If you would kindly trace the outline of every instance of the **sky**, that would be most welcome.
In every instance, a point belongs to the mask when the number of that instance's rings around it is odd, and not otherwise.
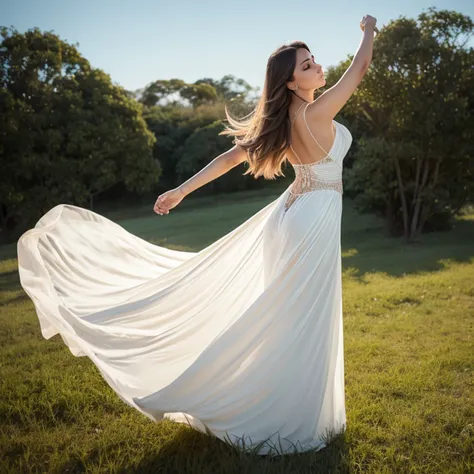
[[[334,0],[322,2],[315,0],[257,1],[243,0],[226,2],[213,0],[199,1],[168,0],[164,1],[138,0],[84,0],[73,2],[61,0],[0,0],[0,25],[14,28],[20,32],[36,27],[44,31],[52,31],[65,41],[76,45],[81,55],[87,59],[93,67],[100,68],[111,76],[112,81],[131,91],[144,88],[153,81],[177,78],[190,83],[202,78],[220,79],[229,74],[246,81],[253,87],[263,88],[266,64],[269,56],[278,46],[293,40],[305,41],[324,70],[356,53],[363,34],[359,24],[363,16],[368,14],[377,18],[378,29],[392,21],[403,16],[414,19],[432,6],[439,10],[454,10],[474,18],[474,1],[460,0],[427,1],[421,0],[400,0],[388,3],[373,0],[345,1]],[[474,48],[474,38],[467,43]]]

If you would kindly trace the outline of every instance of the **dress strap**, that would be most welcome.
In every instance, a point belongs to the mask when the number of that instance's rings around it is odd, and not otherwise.
[[[291,144],[290,145],[290,146],[293,152],[298,159],[301,164],[303,164],[300,159],[298,155],[296,153]]]
[[[312,133],[310,129],[306,120],[306,110],[309,104],[309,102],[303,110],[303,117],[308,130],[311,135],[317,144],[326,154],[326,156],[330,156],[328,152],[321,146]],[[335,136],[335,139],[337,139],[337,136]],[[331,157],[330,157],[331,159],[333,158]],[[336,132],[337,134],[337,131]]]

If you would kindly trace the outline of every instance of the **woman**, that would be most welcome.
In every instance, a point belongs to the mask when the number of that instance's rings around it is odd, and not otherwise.
[[[332,435],[346,429],[344,378],[340,236],[342,204],[342,165],[352,141],[348,128],[333,120],[361,81],[371,61],[375,19],[367,14],[360,23],[364,35],[351,65],[336,84],[313,101],[313,92],[325,83],[321,65],[316,63],[307,45],[299,41],[278,48],[269,58],[263,95],[253,117],[241,123],[229,118],[232,127],[222,132],[236,137],[233,147],[179,187],[158,197],[154,209],[160,215],[167,214],[188,194],[246,160],[250,164],[247,172],[270,179],[281,174],[282,161],[288,160],[295,170],[295,181],[276,199],[235,229],[199,252],[176,251],[148,243],[102,216],[74,205],[59,205],[50,210],[18,242],[19,273],[22,286],[34,302],[44,338],[59,334],[75,356],[88,356],[121,399],[154,421],[167,417],[214,435],[240,448],[264,454],[280,454],[322,449]]]

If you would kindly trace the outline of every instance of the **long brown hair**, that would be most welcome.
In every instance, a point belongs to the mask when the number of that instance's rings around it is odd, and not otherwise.
[[[265,80],[262,95],[255,109],[248,115],[239,121],[231,117],[225,105],[225,112],[231,127],[227,126],[219,135],[231,135],[237,137],[232,141],[236,145],[240,145],[247,153],[248,169],[244,174],[253,174],[255,178],[262,176],[266,179],[274,179],[278,176],[284,176],[281,167],[286,158],[285,153],[291,142],[291,123],[289,115],[289,108],[292,97],[292,92],[287,86],[287,82],[294,80],[293,72],[296,66],[297,56],[297,49],[303,48],[310,52],[309,48],[303,41],[294,41],[277,48],[270,56],[267,63]]]

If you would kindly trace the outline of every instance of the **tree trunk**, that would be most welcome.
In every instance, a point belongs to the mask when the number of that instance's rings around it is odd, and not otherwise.
[[[404,232],[404,236],[406,240],[409,240],[409,222],[407,205],[404,191],[401,173],[399,162],[397,158],[394,158],[394,162],[399,186],[400,199],[402,207],[403,218]]]
[[[419,186],[417,194],[415,198],[415,207],[413,211],[413,215],[411,224],[410,235],[410,239],[415,238],[418,220],[421,207],[422,203],[422,199],[421,196],[425,187],[429,171],[429,161],[425,160],[424,172],[421,185]]]

